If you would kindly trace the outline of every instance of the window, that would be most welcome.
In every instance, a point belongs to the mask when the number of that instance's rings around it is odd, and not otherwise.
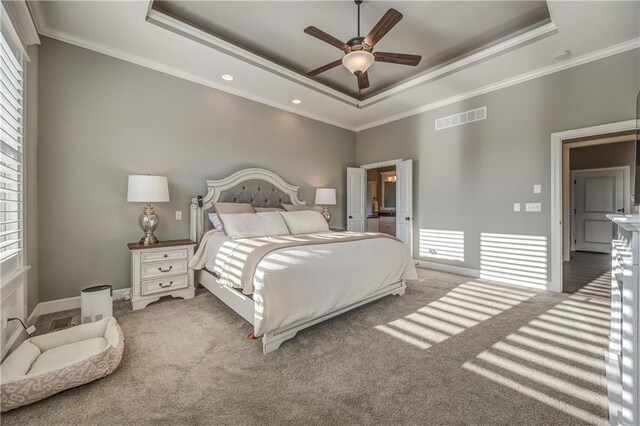
[[[23,172],[23,84],[22,53],[11,48],[11,38],[6,34],[4,25],[0,40],[0,261],[4,264],[9,259],[19,257],[23,246],[23,203],[24,199]],[[15,264],[19,269],[22,263],[19,259]]]

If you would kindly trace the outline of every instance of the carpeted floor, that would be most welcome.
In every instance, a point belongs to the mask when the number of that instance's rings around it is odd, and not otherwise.
[[[606,286],[596,282],[588,294],[555,294],[490,283],[449,274],[421,270],[421,280],[409,282],[405,297],[388,297],[304,331],[270,355],[262,356],[260,341],[249,341],[244,337],[253,330],[244,320],[203,289],[193,300],[166,300],[133,313],[123,301],[116,306],[116,314],[127,339],[122,364],[111,376],[2,415],[2,425],[203,424],[458,424],[550,425],[603,424],[607,422],[604,351],[607,342],[609,306]]]

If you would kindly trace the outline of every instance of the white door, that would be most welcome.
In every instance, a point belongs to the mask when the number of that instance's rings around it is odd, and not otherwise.
[[[408,245],[412,249],[413,212],[412,199],[412,160],[406,160],[396,165],[396,174],[397,178],[396,185],[396,237]]]
[[[366,170],[361,168],[347,168],[347,230],[355,232],[365,232],[365,209],[366,187]]]
[[[593,169],[595,170],[576,171],[572,172],[573,194],[573,220],[572,225],[574,250],[610,253],[613,234],[613,224],[605,215],[610,214],[628,212],[630,201],[629,189],[624,187],[630,184],[625,182],[625,171],[621,169]]]

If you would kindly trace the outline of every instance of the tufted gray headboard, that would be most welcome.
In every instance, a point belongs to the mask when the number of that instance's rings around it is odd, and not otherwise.
[[[226,202],[249,203],[257,207],[279,207],[282,203],[291,204],[291,197],[284,191],[278,188],[273,184],[263,180],[254,179],[241,183],[227,190],[221,191],[218,202]]]
[[[257,207],[278,207],[282,204],[306,205],[307,203],[298,199],[298,187],[289,184],[276,174],[266,169],[251,168],[239,171],[226,178],[218,180],[207,180],[207,193],[202,199],[200,207],[198,197],[192,198],[190,210],[190,238],[199,243],[202,235],[213,227],[207,215],[213,210],[212,202],[226,202],[249,203]]]

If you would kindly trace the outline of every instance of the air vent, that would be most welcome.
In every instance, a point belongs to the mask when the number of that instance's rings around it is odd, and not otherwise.
[[[487,119],[487,107],[480,108],[464,112],[441,118],[435,120],[435,130],[437,131],[477,121]]]

